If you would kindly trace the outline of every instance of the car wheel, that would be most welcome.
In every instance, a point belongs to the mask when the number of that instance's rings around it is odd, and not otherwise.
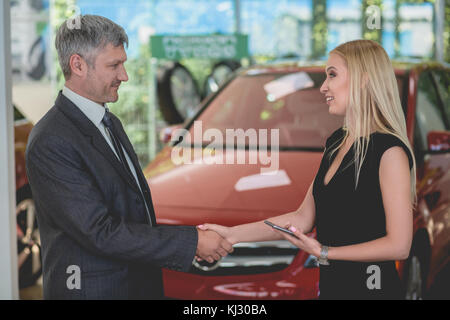
[[[40,80],[44,76],[46,71],[45,60],[45,44],[43,38],[39,37],[34,43],[31,48],[29,53],[28,60],[30,64],[30,70],[27,71],[28,76],[35,80]]]
[[[207,78],[204,85],[203,97],[207,97],[212,93],[217,92],[219,88],[228,78],[233,71],[237,69],[241,66],[239,62],[229,60],[225,60],[217,63],[213,67],[211,74]]]
[[[406,300],[423,300],[423,294],[424,282],[422,278],[423,271],[422,270],[423,268],[420,259],[415,254],[408,260],[406,276]]]
[[[160,67],[158,71],[158,82],[157,89],[159,105],[162,114],[165,121],[170,124],[177,124],[182,123],[188,118],[192,117],[195,113],[200,102],[200,95],[195,81],[192,75],[184,66],[177,62],[173,63],[170,63],[165,66]]]
[[[32,197],[30,186],[26,186],[18,191],[16,196],[17,200],[16,210],[17,232],[18,265],[19,271],[19,287],[22,288],[33,286],[42,274],[42,263],[39,230],[37,224],[34,201]]]
[[[435,276],[427,294],[427,298],[433,300],[450,300],[450,290],[448,289],[448,285],[450,282],[450,263],[447,263]]]

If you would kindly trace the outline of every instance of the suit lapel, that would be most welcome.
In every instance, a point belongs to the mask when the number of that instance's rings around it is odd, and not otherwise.
[[[92,136],[92,143],[95,148],[106,157],[116,170],[122,177],[125,180],[138,192],[138,187],[134,179],[125,169],[123,165],[117,158],[117,157],[105,140],[103,136],[99,132],[99,134]]]
[[[54,105],[60,109],[70,120],[76,124],[77,128],[85,135],[91,137],[91,141],[93,145],[112,165],[127,183],[137,191],[139,191],[138,187],[134,178],[129,175],[122,164],[118,159],[96,126],[85,116],[81,110],[77,107],[60,92]]]
[[[112,117],[114,125],[119,136],[120,143],[122,144],[130,158],[135,169],[136,173],[138,177],[141,182],[141,188],[146,189],[148,189],[148,185],[142,172],[139,161],[130,142],[118,118],[113,115]],[[142,181],[146,182],[143,185]]]
[[[139,161],[129,140],[127,136],[119,119],[112,114],[112,120],[119,136],[120,143],[122,144],[130,158],[135,169],[137,177],[139,181],[142,191],[144,197],[148,207],[151,221],[151,225],[156,226],[156,221],[153,204],[149,187],[144,175],[140,167]]]
[[[136,172],[141,171],[139,162],[134,150],[129,140],[127,135],[126,134],[120,121],[115,115],[111,114],[111,116],[114,126],[116,129],[120,142],[129,156],[135,168]]]

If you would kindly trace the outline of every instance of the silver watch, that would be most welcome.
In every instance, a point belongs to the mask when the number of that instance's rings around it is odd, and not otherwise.
[[[321,248],[321,252],[320,256],[318,260],[318,263],[321,265],[329,265],[328,256],[328,246],[322,246]]]

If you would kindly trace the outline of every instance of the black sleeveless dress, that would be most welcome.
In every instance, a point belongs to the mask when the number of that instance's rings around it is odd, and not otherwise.
[[[410,169],[412,165],[412,159],[409,150],[399,138],[389,134],[373,133],[370,138],[367,153],[360,172],[358,185],[355,191],[355,176],[354,151],[352,146],[344,157],[339,168],[326,186],[324,182],[324,178],[331,164],[334,160],[338,152],[329,157],[330,151],[338,145],[344,137],[344,131],[341,127],[333,133],[327,140],[326,149],[313,185],[313,194],[315,202],[316,216],[317,239],[323,245],[334,247],[350,245],[371,241],[386,236],[386,224],[379,179],[379,167],[381,158],[384,152],[394,146],[401,146],[409,157]],[[372,262],[368,263],[346,261],[330,260],[330,266],[320,265],[320,299],[403,299],[403,288],[393,261]]]

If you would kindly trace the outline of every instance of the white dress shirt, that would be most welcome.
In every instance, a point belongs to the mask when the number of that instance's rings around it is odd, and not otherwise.
[[[79,95],[68,88],[64,85],[62,92],[62,94],[66,97],[80,109],[83,113],[98,129],[120,162],[120,159],[116,152],[111,138],[102,121],[106,110],[105,111],[106,104],[103,106],[86,98]],[[122,149],[127,161],[129,167],[132,173],[142,194],[142,190],[136,173],[136,169],[133,164],[128,154],[121,144]],[[144,201],[147,212],[148,214],[149,212],[146,202]]]

